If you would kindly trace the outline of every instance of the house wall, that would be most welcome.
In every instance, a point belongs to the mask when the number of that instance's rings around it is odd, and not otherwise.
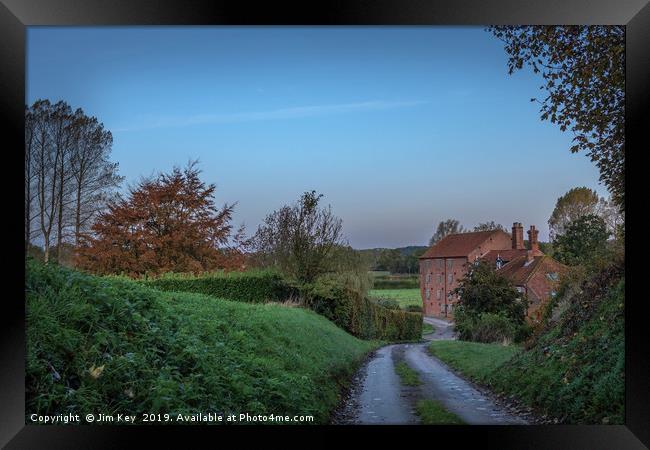
[[[487,240],[464,257],[420,259],[420,288],[424,314],[430,316],[453,317],[453,310],[458,298],[452,291],[458,287],[458,283],[463,277],[467,271],[467,263],[479,258],[489,251],[494,250],[504,250],[512,248],[512,241],[510,235],[506,233],[496,233]]]
[[[525,287],[529,302],[529,305],[527,314],[529,319],[534,322],[540,320],[543,308],[550,299],[553,292],[556,292],[559,286],[559,279],[556,281],[549,278],[548,274],[555,273],[561,276],[563,267],[558,263],[550,258],[546,258],[528,281]]]
[[[451,293],[458,285],[458,280],[462,278],[466,272],[467,258],[463,257],[457,258],[439,258],[420,260],[420,287],[424,313],[426,315],[441,316],[449,316],[453,315],[453,307],[456,300],[456,295]]]

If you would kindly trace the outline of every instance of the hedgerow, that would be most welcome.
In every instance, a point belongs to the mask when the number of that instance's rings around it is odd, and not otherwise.
[[[341,282],[334,277],[325,276],[320,278],[312,285],[304,287],[303,294],[309,307],[318,313],[323,315],[353,335],[365,339],[378,339],[392,341],[409,340],[420,340],[422,333],[422,315],[417,313],[388,309],[371,301],[353,288]]]
[[[273,301],[283,301],[298,295],[298,290],[287,283],[282,275],[273,271],[261,271],[231,272],[227,273],[215,272],[197,276],[184,274],[167,274],[157,278],[141,280],[143,284],[164,291],[193,292],[238,301],[253,303],[263,303]]]

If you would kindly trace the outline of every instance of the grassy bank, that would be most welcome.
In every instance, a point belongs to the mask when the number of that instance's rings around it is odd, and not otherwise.
[[[490,375],[488,381],[494,390],[515,395],[529,405],[566,423],[609,424],[624,424],[624,362],[625,356],[624,333],[624,279],[618,274],[601,273],[582,286],[582,292],[570,299],[568,308],[558,323],[551,326],[539,336],[529,350],[519,354]]]
[[[231,272],[227,274],[220,272],[199,275],[183,274],[169,274],[158,278],[138,281],[144,285],[168,292],[184,292],[201,294],[249,303],[283,302],[287,300],[301,300],[302,304],[322,315],[353,335],[363,339],[376,339],[389,341],[416,340],[421,336],[421,315],[385,308],[368,300],[365,295],[365,290],[360,287],[357,279],[344,274],[325,274],[310,284],[300,284],[291,281],[277,272],[265,270],[252,270],[243,272]]]
[[[94,277],[70,270],[28,262],[26,277],[26,321],[27,343],[26,379],[26,412],[43,414],[103,412],[110,413],[229,413],[313,415],[316,423],[327,423],[330,413],[337,404],[339,391],[359,362],[376,343],[357,339],[312,311],[269,304],[249,304],[189,293],[161,292],[128,280]]]
[[[514,396],[540,413],[555,417],[562,423],[579,424],[620,424],[624,422],[624,297],[625,291],[624,266],[622,261],[603,269],[586,280],[574,294],[568,294],[563,301],[564,312],[557,318],[552,320],[527,344],[527,348],[457,341],[435,341],[430,344],[430,352],[455,369],[472,379],[489,387],[496,392]]]

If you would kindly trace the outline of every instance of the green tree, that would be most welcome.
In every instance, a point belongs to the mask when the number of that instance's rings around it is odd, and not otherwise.
[[[429,242],[430,246],[435,244],[442,239],[448,235],[452,234],[461,233],[465,232],[465,230],[458,220],[454,219],[447,219],[447,220],[439,222],[435,232],[431,238]]]
[[[566,226],[570,223],[583,216],[596,213],[599,202],[599,198],[596,192],[586,187],[577,187],[570,190],[557,199],[555,207],[548,221],[550,236],[552,240],[558,235],[563,234]]]
[[[500,275],[486,262],[482,261],[470,267],[471,268],[459,282],[459,287],[453,291],[459,296],[457,310],[468,315],[479,315],[483,313],[490,313],[503,315],[515,323],[520,324],[524,322],[528,304],[526,299],[516,290],[510,281]]]
[[[605,221],[600,217],[594,214],[590,214],[578,218],[567,226],[564,234],[558,236],[554,243],[554,257],[559,261],[568,265],[580,265],[588,263],[604,253],[606,249],[608,239],[611,234],[607,229]]]
[[[597,166],[600,172],[600,180],[607,186],[617,206],[624,211],[625,158],[624,119],[625,107],[625,29],[621,26],[492,26],[487,29],[505,43],[505,50],[509,55],[508,68],[510,74],[526,65],[530,66],[534,73],[541,73],[544,83],[540,88],[547,94],[541,100],[531,99],[541,104],[541,119],[557,124],[562,131],[571,130],[574,136],[571,152],[584,151]]]
[[[287,205],[268,215],[263,223],[258,229],[251,243],[261,264],[267,266],[274,266],[300,281],[308,283],[314,281],[318,276],[331,270],[333,262],[332,256],[339,246],[345,246],[342,236],[342,221],[332,213],[330,205],[325,208],[318,206],[322,195],[313,191],[304,193],[295,205]]]

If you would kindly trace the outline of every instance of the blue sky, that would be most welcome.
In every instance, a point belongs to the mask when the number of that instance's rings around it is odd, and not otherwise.
[[[542,241],[548,238],[547,222],[557,198],[572,187],[585,185],[606,196],[606,190],[598,184],[598,171],[584,154],[570,154],[571,135],[539,119],[539,105],[529,100],[542,94],[540,77],[527,70],[507,75],[507,58],[501,42],[479,27],[29,27],[27,44],[27,103],[39,98],[62,99],[98,118],[114,135],[113,155],[128,183],[198,158],[205,181],[217,184],[216,203],[238,202],[234,218],[252,234],[267,213],[297,199],[303,191],[316,189],[343,220],[345,235],[354,248],[425,245],[438,222],[452,216],[469,228],[482,221],[496,220],[508,227],[515,221],[539,226]]]

